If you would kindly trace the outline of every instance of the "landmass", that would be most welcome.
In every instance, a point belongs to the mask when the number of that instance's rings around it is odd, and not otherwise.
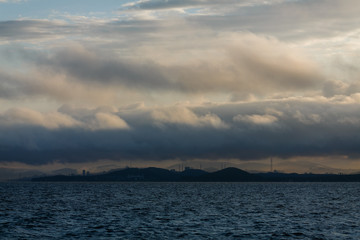
[[[152,167],[147,168],[126,168],[118,170],[115,170],[100,174],[76,175],[61,175],[47,176],[32,178],[31,181],[38,182],[130,182],[134,181],[143,182],[360,182],[360,174],[313,174],[309,173],[305,174],[272,172],[264,173],[250,173],[237,168],[230,167],[211,173],[198,169],[194,169],[188,168],[183,171],[178,172],[178,171]]]

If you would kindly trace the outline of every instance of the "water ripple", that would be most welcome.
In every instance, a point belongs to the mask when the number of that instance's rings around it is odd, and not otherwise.
[[[136,239],[360,239],[360,230],[358,226],[360,219],[360,184],[356,183],[0,183],[0,239],[107,239],[111,238]]]

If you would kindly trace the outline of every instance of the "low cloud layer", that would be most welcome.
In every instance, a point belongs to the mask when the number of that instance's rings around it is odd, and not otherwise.
[[[294,100],[283,101],[261,102],[196,106],[178,106],[162,108],[144,108],[129,110],[123,110],[111,108],[81,109],[65,106],[53,113],[42,113],[24,109],[13,109],[2,113],[0,117],[1,145],[1,161],[18,161],[30,164],[42,164],[54,161],[74,162],[91,161],[102,159],[122,160],[127,159],[156,160],[179,159],[235,159],[250,160],[274,157],[283,158],[344,155],[355,159],[360,155],[359,148],[360,140],[356,134],[359,129],[360,117],[358,113],[358,103],[332,102],[325,101],[321,102]]]
[[[13,128],[20,127],[20,128],[25,127],[38,127],[50,130],[73,128],[82,128],[86,130],[100,130],[123,129],[129,129],[128,125],[125,121],[115,114],[111,112],[97,111],[92,111],[91,114],[84,115],[80,118],[59,112],[41,113],[40,112],[25,108],[14,108],[6,111],[0,114],[0,126],[3,127]],[[58,109],[61,110],[65,108],[65,107]]]

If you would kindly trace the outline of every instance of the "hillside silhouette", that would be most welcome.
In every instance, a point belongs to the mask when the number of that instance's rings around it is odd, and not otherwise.
[[[291,174],[273,172],[265,173],[250,173],[237,168],[230,167],[211,173],[198,169],[193,169],[187,168],[181,172],[159,168],[150,167],[148,168],[125,168],[123,169],[110,171],[106,173],[89,175],[70,175],[72,176],[61,175],[38,177],[30,179],[35,182],[130,182],[134,181],[145,182],[360,182],[360,174],[345,175],[341,174],[303,174],[289,173]]]
[[[198,177],[197,179],[198,181],[202,181],[209,182],[207,181],[216,182],[243,182],[256,181],[260,181],[261,177],[255,174],[251,174],[238,168],[230,167],[222,170],[211,173],[208,173]]]

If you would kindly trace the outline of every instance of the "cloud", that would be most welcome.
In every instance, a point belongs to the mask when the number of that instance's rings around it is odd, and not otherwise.
[[[217,29],[227,29],[234,28],[238,30],[267,34],[283,39],[287,39],[293,41],[300,41],[306,39],[311,39],[324,38],[332,36],[336,36],[341,32],[347,32],[359,27],[354,19],[358,19],[357,10],[359,7],[359,2],[355,0],[330,0],[308,1],[304,0],[302,1],[279,1],[274,4],[260,4],[251,6],[227,8],[226,14],[218,16],[214,13],[207,16],[198,16],[195,21],[206,26],[212,26]],[[222,6],[229,7],[226,4]],[[327,9],[327,11],[322,10]]]
[[[128,159],[150,160],[183,159],[236,159],[249,160],[273,157],[284,158],[325,156],[346,156],[356,159],[360,153],[358,147],[360,140],[356,134],[359,130],[360,115],[357,110],[359,103],[338,102],[325,99],[300,99],[294,99],[246,103],[233,103],[191,106],[151,107],[129,110],[105,107],[89,109],[64,106],[56,112],[42,113],[24,109],[9,110],[2,113],[0,119],[0,141],[1,161],[17,161],[33,164],[45,163],[57,160],[72,162],[95,161],[99,159],[111,159],[115,160]]]
[[[199,6],[231,9],[222,16],[211,14],[204,16],[188,16],[181,19],[167,18],[165,22],[161,20],[115,19],[99,19],[91,18],[84,20],[69,19],[57,20],[44,20],[34,19],[0,22],[0,37],[4,40],[3,44],[16,41],[20,45],[6,45],[4,58],[8,61],[14,61],[8,65],[16,64],[20,61],[26,65],[20,73],[12,68],[1,71],[0,96],[4,99],[25,99],[44,98],[60,102],[92,102],[98,105],[119,101],[119,96],[124,95],[143,96],[145,98],[137,97],[135,101],[146,101],[145,96],[156,96],[175,93],[183,96],[224,94],[231,95],[234,101],[240,101],[272,96],[307,95],[322,94],[327,97],[356,94],[359,88],[356,83],[347,83],[342,79],[328,77],[336,70],[325,71],[315,60],[314,56],[306,55],[303,46],[296,40],[306,38],[318,38],[310,22],[324,26],[315,28],[324,30],[322,37],[338,35],[338,33],[352,31],[358,27],[348,22],[356,18],[352,6],[357,6],[357,2],[348,0],[341,2],[333,0],[328,1],[339,9],[322,12],[327,1],[268,1],[265,5],[264,1],[248,2],[234,5],[233,1],[140,1],[124,8],[138,8],[131,11],[143,11],[140,9],[165,9],[182,6]],[[321,59],[322,50],[316,57]],[[285,33],[293,36],[292,41]],[[309,14],[309,19],[301,17]]]
[[[44,127],[50,129],[55,129],[71,127],[75,127],[80,125],[80,123],[72,118],[66,115],[56,112],[44,114],[30,109],[22,108],[14,108],[8,110],[0,115],[0,126],[4,127],[19,126],[39,126]]]
[[[165,1],[161,0],[150,1],[146,0],[140,0],[140,1],[128,3],[123,5],[123,7],[130,9],[156,10],[162,9],[183,8],[189,8],[202,7],[231,5],[240,5],[242,6],[247,5],[251,5],[259,3],[261,1],[241,1],[241,4],[240,2],[235,0],[217,1],[192,0],[181,0],[183,1],[175,0],[169,0]]]
[[[68,24],[63,21],[57,20],[51,20],[34,19],[30,20],[18,20],[4,21],[0,21],[0,40],[15,41],[19,41],[40,39],[44,39],[53,40],[67,34],[70,30],[74,33],[75,28]]]
[[[130,129],[127,123],[117,115],[104,111],[103,112],[101,108],[91,112],[89,115],[86,115],[81,118],[72,116],[58,111],[54,112],[43,113],[33,110],[25,108],[12,108],[0,114],[0,127],[7,127],[11,128],[16,127],[42,127],[46,129],[53,130],[65,128],[82,128],[88,130],[101,130]]]
[[[321,123],[322,120],[320,115],[318,114],[310,114],[307,116],[301,113],[300,111],[296,111],[293,116],[295,119],[304,124],[316,124]]]
[[[119,117],[113,114],[98,112],[100,113],[96,113],[95,118],[91,125],[91,128],[96,130],[103,129],[129,129],[129,127],[126,122]]]
[[[103,86],[84,84],[75,81],[71,81],[67,76],[61,73],[55,74],[46,70],[42,71],[41,69],[33,68],[33,69],[22,71],[12,71],[4,72],[0,71],[0,99],[15,101],[41,99],[46,99],[49,101],[55,101],[63,103],[70,102],[81,102],[101,104],[102,103],[109,103],[114,101],[116,93],[111,86]]]
[[[64,39],[70,37],[74,39],[81,39],[83,43],[106,41],[111,39],[115,42],[120,42],[123,46],[141,43],[143,44],[150,40],[156,40],[160,35],[164,36],[192,28],[197,32],[212,31],[212,37],[220,33],[249,32],[274,36],[285,41],[297,42],[307,40],[315,40],[342,35],[358,29],[358,12],[359,2],[355,0],[327,0],[309,1],[305,0],[297,1],[276,0],[272,1],[201,1],[191,0],[181,1],[173,0],[171,1],[140,1],[127,4],[119,9],[118,18],[110,18],[99,19],[88,16],[55,16],[55,20],[29,19],[24,19],[13,21],[6,21],[0,22],[0,38],[16,41],[23,41],[27,39]],[[174,21],[174,19],[184,19],[184,21]],[[180,12],[176,14],[177,18],[173,16],[176,11]]]
[[[357,27],[358,17],[357,10],[359,6],[359,2],[355,0],[324,0],[312,1],[302,0],[298,1],[284,0],[262,1],[212,1],[190,0],[184,1],[172,0],[170,1],[141,1],[135,2],[125,5],[123,9],[120,9],[120,13],[126,12],[136,17],[142,13],[150,14],[155,17],[158,16],[167,16],[167,13],[176,9],[182,10],[182,15],[187,16],[190,22],[194,24],[199,24],[203,27],[208,27],[217,31],[249,31],[255,33],[259,33],[266,34],[293,41],[308,39],[324,38],[334,36],[338,36],[340,32],[348,32]]]
[[[336,95],[345,95],[349,88],[349,84],[346,83],[341,81],[326,81],[323,87],[323,92],[324,96],[328,97],[332,97]]]
[[[254,114],[256,115],[248,115],[242,116],[244,115],[238,115],[233,118],[234,121],[237,122],[246,122],[258,125],[270,125],[274,123],[278,120],[277,117],[270,115],[258,115]]]
[[[201,126],[207,127],[209,126],[215,128],[228,128],[228,126],[215,114],[208,113],[203,116],[198,116],[189,109],[185,107],[172,107],[167,109],[153,110],[151,113],[151,117],[158,123],[162,124],[167,123],[172,124],[187,125],[197,127],[203,127]]]
[[[360,102],[359,68],[357,62],[359,26],[358,1],[348,0],[289,1],[285,0],[263,1],[236,1],[171,0],[167,1],[134,1],[122,6],[117,12],[100,14],[101,18],[92,17],[90,13],[83,16],[73,16],[53,12],[50,19],[37,19],[31,18],[0,22],[0,62],[3,66],[0,72],[0,102],[3,110],[0,115],[0,161],[18,161],[32,164],[45,163],[57,160],[68,162],[94,161],[98,159],[140,159],[144,160],[185,159],[260,159],[270,157],[284,158],[345,155],[355,159],[359,154],[359,139],[355,134],[359,129],[358,106]]]
[[[146,92],[153,91],[158,93],[173,92],[184,94],[206,94],[210,93],[223,94],[247,94],[265,96],[286,92],[321,91],[324,81],[324,77],[316,64],[298,51],[293,49],[273,38],[267,38],[250,34],[236,34],[228,37],[232,38],[233,42],[229,42],[227,37],[217,39],[215,45],[221,47],[213,47],[214,43],[208,46],[211,53],[202,53],[201,58],[193,58],[189,64],[179,61],[169,62],[168,59],[182,53],[182,51],[161,53],[161,48],[158,53],[164,56],[153,60],[151,53],[144,55],[141,59],[125,57],[112,53],[85,48],[77,44],[45,52],[20,49],[7,50],[6,54],[12,59],[21,59],[28,66],[30,79],[22,73],[10,72],[2,73],[7,84],[0,87],[0,89],[9,90],[8,98],[20,96],[27,97],[44,95],[50,98],[63,101],[67,99],[86,99],[90,101],[100,101],[106,99],[113,100],[119,91],[125,92],[129,91]]]

